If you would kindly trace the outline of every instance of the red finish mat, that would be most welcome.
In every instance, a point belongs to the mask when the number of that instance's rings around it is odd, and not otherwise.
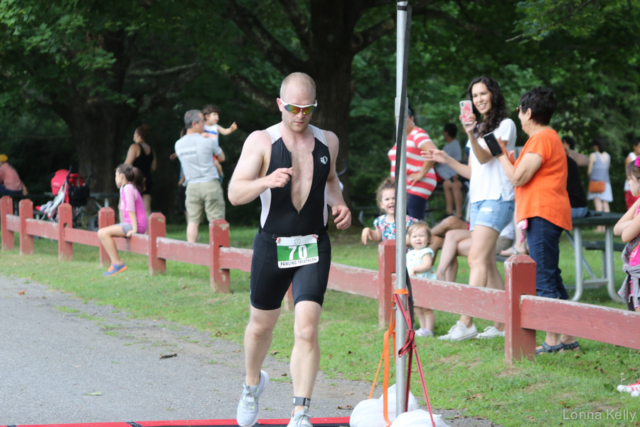
[[[237,421],[228,419],[226,420],[191,420],[169,421],[114,422],[106,423],[86,423],[64,424],[52,424],[6,425],[0,425],[0,427],[209,427],[238,427]],[[312,418],[311,421],[314,427],[349,427],[349,417],[339,417],[337,418]],[[279,419],[277,420],[260,420],[256,426],[261,426],[286,427],[291,419]]]

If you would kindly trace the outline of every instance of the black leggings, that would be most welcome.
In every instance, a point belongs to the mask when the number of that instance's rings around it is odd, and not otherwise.
[[[295,305],[301,301],[313,301],[322,306],[327,286],[331,260],[331,247],[329,237],[326,232],[319,235],[318,244],[318,250],[319,262],[312,264],[290,268],[279,268],[277,258],[277,247],[276,240],[258,231],[254,240],[251,270],[251,303],[253,307],[262,310],[272,310],[280,308],[284,297],[289,287],[293,283],[292,291]]]

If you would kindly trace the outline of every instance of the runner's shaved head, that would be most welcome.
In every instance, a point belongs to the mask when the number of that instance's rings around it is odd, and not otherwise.
[[[299,72],[295,72],[287,76],[283,81],[281,85],[280,92],[280,99],[287,101],[286,100],[286,94],[288,85],[292,83],[299,86],[303,87],[309,90],[312,95],[312,99],[315,100],[316,98],[316,86],[314,80],[308,75],[304,73]]]

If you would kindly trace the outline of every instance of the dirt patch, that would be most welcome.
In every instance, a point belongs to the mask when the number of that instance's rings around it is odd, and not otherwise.
[[[518,367],[514,366],[508,366],[497,376],[501,378],[506,377],[513,376],[519,373],[520,373],[520,369]]]
[[[458,364],[460,358],[458,354],[450,356],[443,358],[441,358],[434,361],[437,363],[441,363],[453,366],[457,364]]]
[[[546,383],[540,382],[536,382],[525,387],[524,389],[528,394],[531,393],[544,389],[546,387]]]

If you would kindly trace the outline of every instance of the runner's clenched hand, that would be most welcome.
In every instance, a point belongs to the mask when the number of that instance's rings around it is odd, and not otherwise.
[[[291,177],[294,173],[293,168],[279,168],[267,176],[267,188],[280,188],[285,186],[289,181]]]
[[[336,205],[332,207],[332,215],[336,217],[334,220],[338,229],[347,229],[351,224],[351,214],[349,209],[344,205]]]

